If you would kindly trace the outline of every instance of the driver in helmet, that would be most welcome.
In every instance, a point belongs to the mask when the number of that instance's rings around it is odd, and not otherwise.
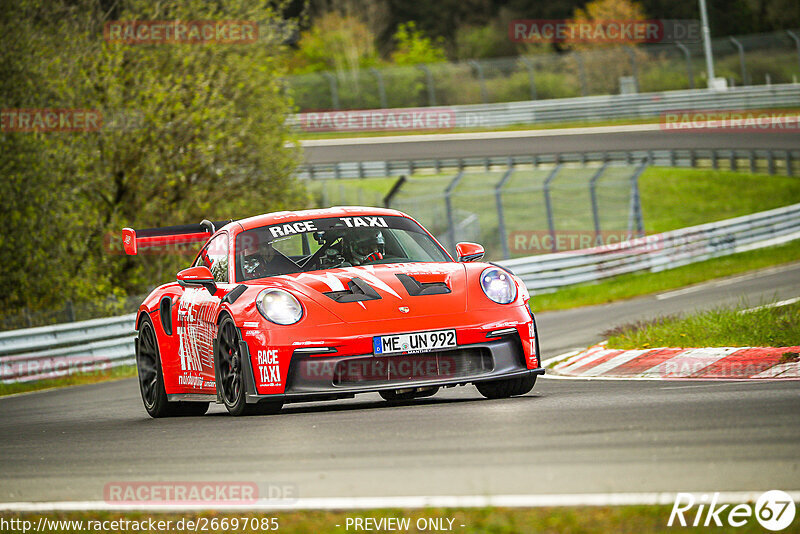
[[[372,229],[355,229],[350,239],[350,253],[353,265],[358,265],[383,259],[385,252],[385,240],[380,230]]]

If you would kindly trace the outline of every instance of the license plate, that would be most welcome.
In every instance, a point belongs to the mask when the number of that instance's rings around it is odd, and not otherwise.
[[[441,330],[425,332],[408,333],[373,337],[373,351],[374,355],[385,355],[405,353],[416,353],[429,352],[447,348],[452,348],[457,347],[455,329],[449,329],[447,330]]]

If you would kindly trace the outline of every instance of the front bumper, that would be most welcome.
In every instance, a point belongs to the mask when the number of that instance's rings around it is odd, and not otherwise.
[[[268,399],[289,402],[346,398],[362,393],[411,388],[446,387],[484,381],[515,378],[530,375],[540,375],[546,373],[543,367],[528,369],[520,338],[514,333],[498,339],[461,346],[453,349],[428,353],[387,356],[375,356],[371,354],[322,356],[297,353],[293,355],[287,376],[285,392],[281,394],[260,395],[256,393],[252,370],[249,370],[247,402],[253,403]],[[249,352],[243,352],[247,361],[251,361]],[[241,349],[247,351],[247,343],[241,343]]]

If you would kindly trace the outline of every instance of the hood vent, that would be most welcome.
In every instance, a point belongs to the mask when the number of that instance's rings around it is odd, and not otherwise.
[[[426,283],[420,282],[411,276],[404,274],[396,274],[396,275],[410,296],[434,295],[441,294],[447,294],[452,292],[445,282],[434,282]]]
[[[341,303],[375,300],[380,300],[381,297],[376,290],[360,278],[354,276],[348,283],[349,290],[325,292],[323,294],[335,301]]]

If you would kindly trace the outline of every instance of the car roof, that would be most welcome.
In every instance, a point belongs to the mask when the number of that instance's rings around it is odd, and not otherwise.
[[[337,206],[329,208],[296,211],[286,211],[270,213],[239,220],[229,224],[239,224],[245,230],[273,224],[292,222],[310,219],[343,216],[395,216],[408,217],[407,215],[397,210],[382,208],[354,206]]]

